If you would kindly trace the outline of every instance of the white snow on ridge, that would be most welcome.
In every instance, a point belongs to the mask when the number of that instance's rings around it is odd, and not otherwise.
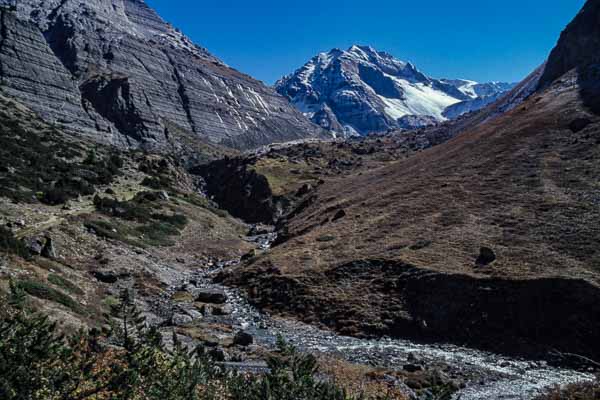
[[[354,45],[347,50],[334,49],[326,53],[321,53],[314,57],[294,73],[283,78],[276,83],[277,91],[288,98],[295,107],[315,122],[327,129],[337,130],[344,134],[385,132],[390,129],[406,128],[417,121],[441,122],[447,120],[444,112],[450,107],[458,103],[472,101],[471,108],[479,107],[476,100],[504,92],[510,84],[498,83],[489,83],[481,84],[471,80],[455,79],[434,79],[425,75],[409,62],[402,61],[385,52],[379,52],[371,47]]]
[[[443,116],[443,111],[448,107],[459,102],[459,100],[424,83],[411,83],[405,80],[389,76],[402,91],[404,94],[404,99],[389,98],[379,95],[377,96],[386,104],[385,112],[387,115],[396,120],[406,115],[416,115],[431,116],[435,118],[439,121],[443,121],[447,119]]]
[[[465,84],[458,87],[457,87],[459,91],[460,91],[464,94],[474,99],[478,97],[477,93],[475,91],[475,86],[478,85],[478,82],[464,80]]]

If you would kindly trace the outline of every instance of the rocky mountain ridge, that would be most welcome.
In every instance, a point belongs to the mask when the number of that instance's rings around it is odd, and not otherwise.
[[[465,80],[433,79],[420,72],[413,64],[399,60],[387,53],[377,51],[371,47],[354,45],[346,51],[334,49],[329,52],[319,54],[295,72],[275,83],[277,91],[288,98],[296,107],[320,126],[349,136],[357,134],[379,133],[398,128],[409,129],[427,126],[480,109],[496,100],[515,85],[501,82],[481,83]]]
[[[289,105],[287,101],[262,83],[227,66],[166,22],[142,0],[98,0],[82,2],[71,0],[19,1],[16,13],[6,8],[1,9],[0,71],[3,85],[8,94],[22,101],[47,120],[63,125],[73,131],[81,132],[99,141],[122,145],[140,145],[151,148],[185,148],[188,142],[211,142],[237,148],[250,148],[269,143],[322,135],[322,131]]]

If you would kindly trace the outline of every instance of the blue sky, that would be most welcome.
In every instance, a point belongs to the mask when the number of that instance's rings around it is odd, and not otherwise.
[[[585,0],[504,0],[500,2],[488,0],[355,0],[333,1],[219,0],[147,0],[165,19],[181,29],[192,39],[231,66],[270,84],[283,75],[292,72],[317,53],[337,47],[346,49],[353,44],[371,45],[379,50],[386,51],[403,60],[412,62],[421,70],[432,77],[463,78],[481,81],[518,81],[543,62],[555,44],[561,31],[583,6]]]

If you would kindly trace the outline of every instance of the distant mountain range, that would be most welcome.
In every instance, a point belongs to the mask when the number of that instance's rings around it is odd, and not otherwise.
[[[371,47],[354,45],[346,51],[336,49],[317,55],[294,73],[279,80],[275,85],[278,92],[289,99],[296,107],[314,122],[324,128],[351,136],[398,129],[410,129],[431,125],[482,108],[498,99],[505,92],[513,88],[515,84],[498,82],[484,83],[455,79],[433,79],[420,72],[413,64],[399,60],[387,53],[378,51]]]

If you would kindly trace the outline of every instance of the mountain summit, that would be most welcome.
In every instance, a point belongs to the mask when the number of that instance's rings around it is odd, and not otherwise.
[[[354,45],[345,51],[338,49],[319,54],[295,72],[276,83],[276,90],[287,98],[301,111],[322,127],[349,135],[382,132],[392,129],[420,127],[449,119],[482,108],[515,85],[504,83],[481,83],[465,80],[433,79],[420,72],[413,64],[399,60],[387,53],[378,51],[371,47]]]

